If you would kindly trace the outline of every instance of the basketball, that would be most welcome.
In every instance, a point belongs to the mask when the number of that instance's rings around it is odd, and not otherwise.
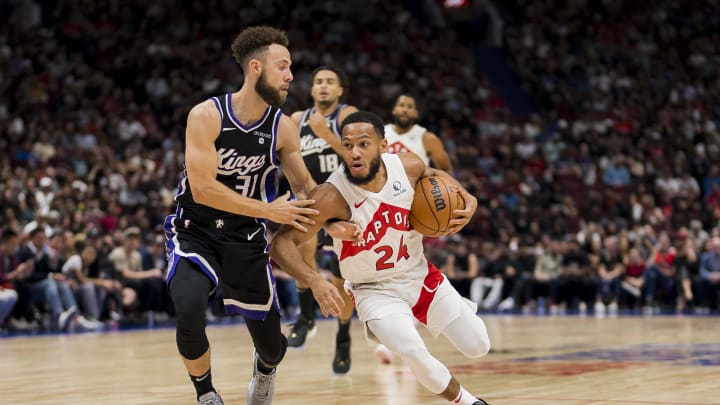
[[[410,224],[413,229],[426,236],[436,237],[445,235],[448,231],[449,223],[453,218],[453,211],[456,209],[465,209],[465,201],[460,195],[456,186],[448,182],[441,177],[433,176],[421,178],[416,184],[414,198],[411,208],[410,215]]]

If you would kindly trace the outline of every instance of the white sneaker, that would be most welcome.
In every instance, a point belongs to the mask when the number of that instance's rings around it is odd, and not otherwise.
[[[373,351],[376,358],[383,364],[390,364],[393,362],[394,356],[392,352],[386,346],[382,344],[378,344]]]
[[[513,297],[509,297],[499,303],[498,308],[497,306],[498,311],[508,311],[513,309],[515,304],[514,299]]]
[[[615,316],[618,314],[618,310],[619,310],[617,302],[612,301],[608,306],[608,311],[611,316]]]
[[[101,322],[93,320],[89,320],[81,315],[77,315],[77,321],[78,325],[84,330],[89,331],[96,331],[102,329],[105,325]]]
[[[584,302],[580,302],[578,305],[578,310],[580,315],[585,315],[587,312],[587,304]]]
[[[601,317],[605,316],[606,306],[601,302],[596,302],[594,306],[594,310],[595,316],[600,317]]]
[[[265,374],[259,371],[257,365],[259,360],[257,352],[255,352],[254,359],[254,364],[253,377],[248,387],[247,402],[248,405],[271,405],[274,393],[274,389],[276,372],[276,368],[269,374]]]
[[[71,307],[60,313],[58,317],[58,329],[62,331],[67,330],[70,325],[77,314],[77,307],[71,305]]]
[[[206,393],[199,397],[197,404],[200,405],[224,405],[224,403],[220,396],[215,391],[211,391]]]

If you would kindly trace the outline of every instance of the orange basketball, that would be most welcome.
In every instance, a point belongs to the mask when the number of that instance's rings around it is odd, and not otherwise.
[[[465,202],[458,192],[458,188],[441,177],[433,176],[421,178],[416,184],[414,198],[410,213],[410,224],[413,229],[424,235],[434,237],[445,235],[447,233],[450,220],[454,218],[453,213],[455,209],[465,209]]]

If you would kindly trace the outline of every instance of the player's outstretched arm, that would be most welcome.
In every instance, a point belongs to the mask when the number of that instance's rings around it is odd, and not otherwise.
[[[324,316],[337,316],[344,305],[343,300],[336,288],[314,269],[306,264],[298,247],[308,240],[330,221],[337,219],[342,220],[348,220],[350,216],[349,208],[342,197],[334,186],[327,182],[315,188],[308,197],[316,202],[311,207],[320,211],[314,224],[308,226],[307,232],[302,232],[295,228],[286,225],[282,226],[272,240],[270,251],[270,255],[280,266],[286,272],[302,284],[309,285],[318,304]]]

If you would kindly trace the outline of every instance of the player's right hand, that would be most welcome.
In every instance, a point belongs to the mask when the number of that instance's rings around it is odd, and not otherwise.
[[[312,291],[314,297],[324,317],[333,316],[337,317],[340,313],[345,304],[343,299],[335,286],[318,274],[315,278],[313,278],[309,285]]]
[[[284,195],[279,197],[269,204],[269,211],[266,218],[274,222],[281,224],[288,224],[301,231],[306,233],[307,229],[303,224],[312,225],[316,222],[308,216],[318,215],[320,211],[307,207],[315,203],[315,200],[290,200],[290,192],[286,192]]]

